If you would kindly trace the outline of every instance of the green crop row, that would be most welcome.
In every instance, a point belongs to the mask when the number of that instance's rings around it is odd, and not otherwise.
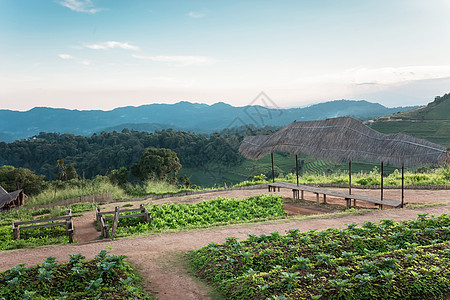
[[[58,264],[54,257],[47,257],[43,264],[33,267],[27,267],[23,264],[19,264],[8,270],[0,273],[0,299],[59,299],[153,299],[145,293],[140,283],[140,278],[131,266],[124,260],[125,256],[109,255],[107,251],[103,250],[92,260],[86,262],[81,254],[69,255],[70,263]]]
[[[152,223],[141,223],[139,218],[128,218],[119,220],[119,226],[116,235],[121,236],[158,230],[206,226],[221,223],[240,222],[258,219],[267,219],[280,218],[286,216],[283,206],[283,200],[282,196],[272,195],[260,195],[242,199],[231,199],[220,197],[209,201],[205,201],[193,204],[164,204],[160,206],[154,205],[146,206],[152,217]]]
[[[256,236],[251,234],[246,241],[239,241],[231,237],[223,244],[211,244],[190,254],[191,264],[199,276],[214,284],[227,299],[426,299],[444,299],[449,296],[450,284],[450,216],[429,217],[420,214],[417,220],[398,222],[383,220],[378,224],[368,222],[360,227],[350,223],[346,229],[330,229],[319,231],[300,232],[296,229],[288,231],[287,235],[281,235],[277,232],[267,235]]]

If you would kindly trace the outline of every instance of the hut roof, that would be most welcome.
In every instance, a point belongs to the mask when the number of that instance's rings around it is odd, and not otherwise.
[[[258,159],[272,152],[289,152],[295,154],[302,153],[320,158],[339,162],[352,161],[384,162],[396,165],[445,164],[450,164],[450,153],[449,148],[402,133],[392,134],[382,134],[368,127],[361,122],[351,117],[340,117],[330,119],[314,121],[295,121],[282,129],[268,136],[250,136],[245,138],[239,149],[242,155],[251,159]]]
[[[0,209],[6,204],[16,199],[22,190],[19,190],[9,193],[4,189],[0,186]]]

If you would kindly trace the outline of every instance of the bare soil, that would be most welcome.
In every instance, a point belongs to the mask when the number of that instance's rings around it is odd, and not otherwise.
[[[94,258],[97,253],[110,247],[113,254],[127,255],[130,263],[137,267],[140,272],[146,279],[145,284],[149,291],[154,292],[159,299],[210,299],[207,287],[190,275],[185,266],[184,252],[200,248],[211,242],[221,243],[225,242],[225,238],[232,236],[242,240],[247,238],[247,234],[269,234],[275,231],[282,233],[289,229],[296,228],[305,231],[312,229],[322,230],[330,227],[342,228],[351,223],[363,224],[368,221],[377,222],[381,219],[392,219],[396,221],[416,218],[418,213],[428,213],[434,215],[439,215],[450,212],[450,191],[429,191],[407,190],[407,201],[411,204],[438,203],[447,202],[445,205],[413,209],[389,209],[381,210],[375,209],[371,212],[363,215],[347,215],[343,216],[325,215],[310,219],[294,219],[280,220],[261,223],[242,224],[206,229],[185,231],[121,239],[113,241],[44,247],[0,252],[0,270],[6,270],[19,263],[25,263],[29,265],[35,265],[42,262],[48,256],[54,256],[61,262],[68,261],[68,254],[82,253],[88,259]],[[158,204],[172,201],[192,203],[212,199],[218,196],[234,197],[239,198],[265,193],[265,190],[241,190],[163,199],[149,202]],[[337,205],[344,205],[343,199],[332,199],[331,197],[326,200],[331,205],[321,205],[317,207],[308,203],[286,203],[285,209],[291,214],[310,214],[334,211],[342,208],[333,208]],[[93,227],[94,213],[89,212],[83,217],[75,219],[75,229],[80,231],[80,235],[76,236],[80,241],[95,238],[94,233],[88,225]],[[397,196],[401,193],[397,190],[387,190],[385,198]],[[291,198],[291,190],[285,190],[277,193]],[[357,190],[358,193],[368,193],[374,195],[379,191]],[[307,199],[315,201],[315,195],[305,195]],[[104,208],[109,209],[115,205],[111,204]],[[82,233],[85,229],[90,235]]]

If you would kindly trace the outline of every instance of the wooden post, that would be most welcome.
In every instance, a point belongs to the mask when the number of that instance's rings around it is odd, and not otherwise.
[[[383,196],[384,198],[383,192],[384,184],[383,180],[384,180],[383,176],[384,170],[384,164],[382,160],[381,165],[381,201],[383,201]],[[382,203],[380,206],[381,210],[383,207]]]
[[[404,163],[402,163],[402,188],[401,203],[401,208],[405,207],[404,206]]]
[[[301,194],[301,199],[304,200],[304,192],[302,189]]]
[[[297,183],[297,187],[299,184],[299,176],[298,161],[298,156],[296,153],[296,173]]]
[[[273,183],[275,182],[274,173],[274,166],[273,155],[273,151],[271,154],[271,159],[272,171],[272,175]]]
[[[328,195],[324,194],[323,198],[324,200],[324,204],[328,203],[326,201],[326,196]]]
[[[319,205],[319,193],[316,193],[316,204]]]
[[[69,239],[69,243],[73,243],[73,222],[71,219],[68,223],[67,221],[67,232]]]
[[[20,230],[18,225],[15,225],[14,221],[13,223],[13,239],[16,240],[20,239]]]
[[[119,214],[119,206],[116,206],[115,209],[113,221],[111,235],[111,239],[113,239],[118,226]]]
[[[140,210],[141,208],[140,212],[143,214],[147,213],[146,212],[144,205],[145,204],[140,204]],[[142,222],[146,222],[147,220],[146,216],[144,215],[140,217],[141,221]]]
[[[352,187],[351,176],[352,178],[351,173],[352,172],[351,165],[351,159],[349,162],[349,193],[351,196],[352,192]]]

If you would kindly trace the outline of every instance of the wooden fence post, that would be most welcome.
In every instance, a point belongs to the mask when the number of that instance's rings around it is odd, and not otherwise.
[[[111,235],[111,239],[113,239],[118,226],[119,214],[119,206],[116,206],[115,209],[114,215],[112,228]]]
[[[147,213],[146,212],[146,207],[145,209],[144,204],[140,204],[140,210],[141,208],[140,212],[143,214]],[[147,217],[144,215],[142,216],[141,217],[141,222],[145,222],[147,221]]]
[[[15,225],[14,221],[13,223],[13,239],[16,240],[20,239],[20,231],[19,226]]]

